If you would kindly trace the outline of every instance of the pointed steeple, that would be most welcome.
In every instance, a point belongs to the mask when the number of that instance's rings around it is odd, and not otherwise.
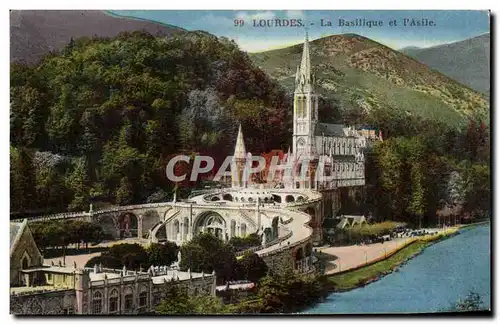
[[[242,129],[241,123],[240,123],[237,137],[233,159],[245,159],[246,157],[246,151],[245,146]]]
[[[306,35],[303,47],[303,51],[302,56],[301,63],[297,71],[296,80],[296,91],[303,92],[307,92],[312,91],[311,65],[310,58],[309,47],[308,34],[306,31]]]

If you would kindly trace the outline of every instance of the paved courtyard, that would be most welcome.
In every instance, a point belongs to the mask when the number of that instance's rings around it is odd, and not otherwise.
[[[88,261],[92,258],[101,254],[101,252],[87,253],[82,249],[83,254],[67,255],[65,258],[65,262],[67,266],[72,266],[75,261],[78,268],[83,268]],[[147,240],[142,239],[131,238],[120,240],[114,241],[110,241],[101,243],[92,247],[109,247],[113,245],[125,243],[131,244],[136,243],[144,245],[147,244]],[[48,258],[44,259],[44,264],[48,265],[52,262],[57,265],[59,261],[63,262],[63,258],[61,255],[60,257]]]

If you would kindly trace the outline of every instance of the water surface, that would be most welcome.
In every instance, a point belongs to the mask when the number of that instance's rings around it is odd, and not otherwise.
[[[470,290],[480,294],[485,306],[490,306],[491,293],[490,284],[490,224],[461,229],[459,235],[453,237],[432,245],[425,249],[422,254],[416,257],[400,268],[398,272],[394,272],[378,281],[361,288],[341,293],[331,293],[325,301],[303,312],[307,314],[327,314],[336,313],[349,314],[372,313],[399,313],[432,312],[447,310],[460,298],[464,299]]]

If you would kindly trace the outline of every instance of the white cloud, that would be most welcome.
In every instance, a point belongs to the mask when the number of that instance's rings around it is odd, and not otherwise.
[[[392,48],[393,49],[398,50],[410,46],[416,46],[421,48],[425,48],[444,44],[454,42],[452,41],[446,41],[431,39],[417,39],[413,40],[403,39],[384,39],[372,38],[373,40]]]
[[[202,16],[199,20],[200,28],[198,29],[203,29],[202,25],[203,26],[232,26],[233,22],[233,20],[227,17],[221,16],[217,16],[212,13],[206,14],[208,15]]]
[[[249,52],[259,52],[281,48],[290,46],[301,43],[304,41],[302,37],[275,37],[271,38],[268,37],[264,38],[239,38],[234,40],[239,44],[240,49]]]
[[[253,19],[257,19],[255,20],[262,19],[271,19],[276,17],[275,13],[272,11],[259,11],[254,13],[250,13],[246,12],[242,11],[244,12],[239,12],[236,14],[236,18],[241,19],[245,21],[250,21]]]
[[[285,12],[287,13],[286,14],[287,18],[294,19],[301,19],[305,18],[305,15],[303,11],[301,10],[289,10]]]

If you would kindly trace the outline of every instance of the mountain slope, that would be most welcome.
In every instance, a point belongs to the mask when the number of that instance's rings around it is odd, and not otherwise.
[[[400,113],[441,120],[450,124],[455,124],[463,121],[466,115],[479,114],[488,119],[488,103],[484,96],[435,71],[407,56],[369,39],[355,34],[344,34],[326,37],[310,42],[312,63],[316,72],[317,90],[326,97],[335,98],[344,109],[358,108],[368,114],[375,109],[386,109],[394,113]],[[302,43],[288,48],[253,54],[251,56],[255,63],[290,90],[293,91],[294,75],[301,56]]]
[[[57,51],[62,49],[70,42],[71,38],[92,37],[96,35],[100,37],[112,37],[124,31],[144,30],[156,36],[164,36],[183,31],[181,28],[154,22],[135,19],[112,16],[101,11],[57,10],[11,10],[10,15],[10,57],[12,62],[20,62],[33,63],[51,51]]]
[[[402,52],[454,79],[468,86],[477,91],[488,94],[490,89],[490,33],[457,42],[426,48],[406,48],[399,50]]]

